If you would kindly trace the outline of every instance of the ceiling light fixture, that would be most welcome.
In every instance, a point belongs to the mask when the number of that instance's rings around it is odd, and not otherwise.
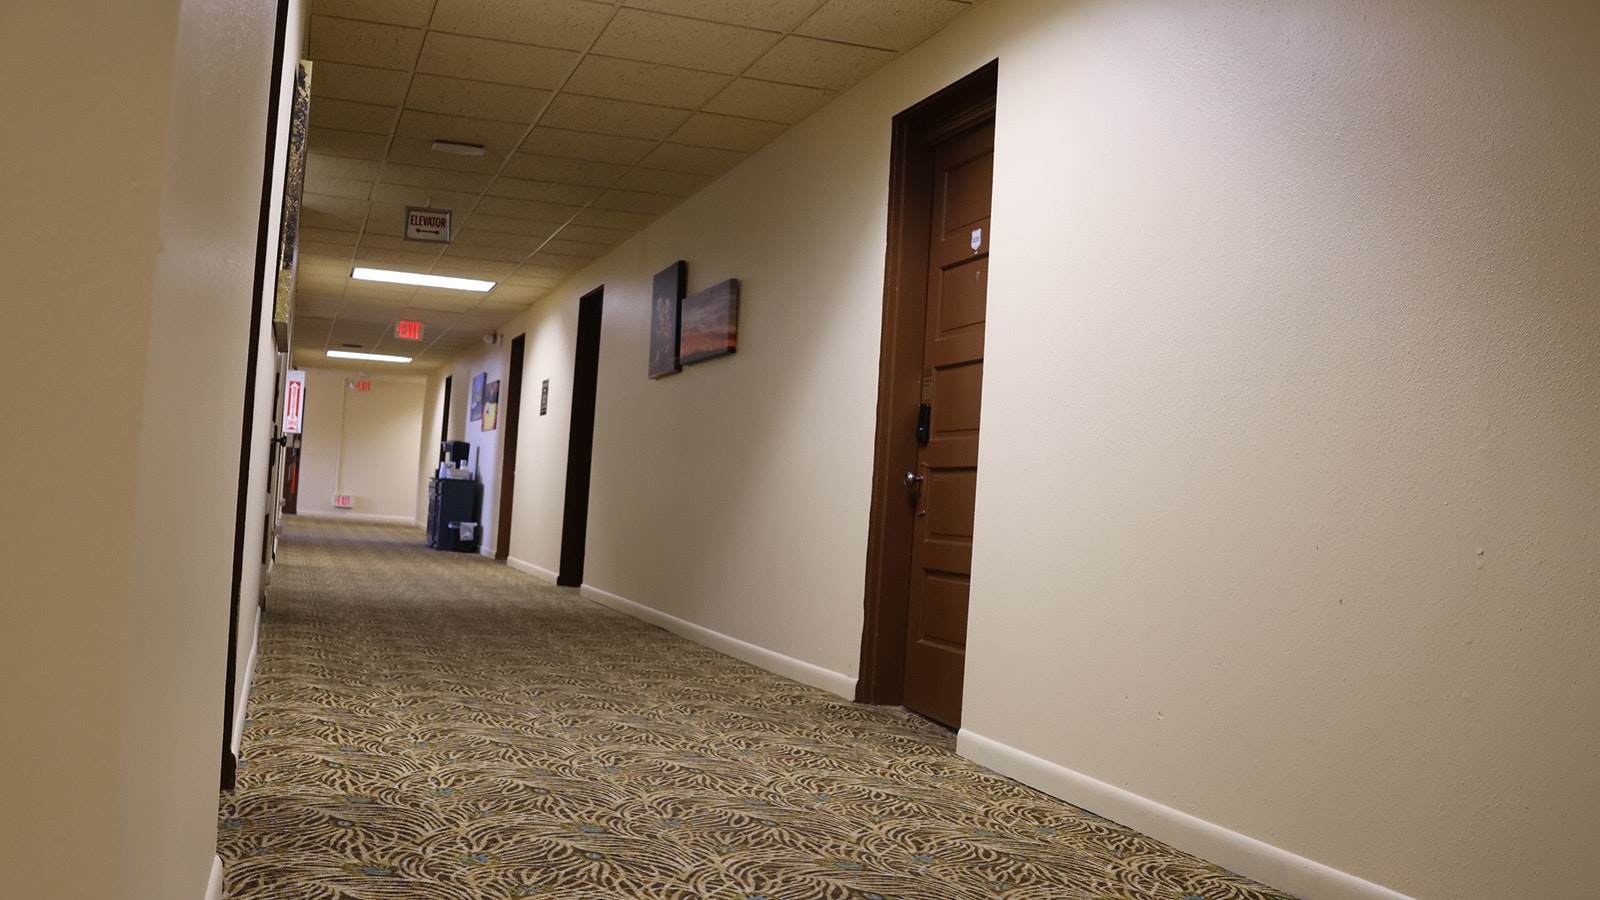
[[[437,140],[432,143],[432,150],[439,152],[454,155],[473,157],[480,157],[484,155],[485,145],[446,140]]]
[[[396,271],[357,267],[352,269],[351,276],[356,279],[409,285],[481,292],[486,292],[493,289],[497,283],[490,281]]]
[[[412,357],[337,350],[327,350],[324,355],[331,358],[352,359],[385,362],[408,363],[412,362]]]

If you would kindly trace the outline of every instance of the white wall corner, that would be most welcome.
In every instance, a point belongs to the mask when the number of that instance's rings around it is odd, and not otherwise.
[[[1413,900],[1405,895],[1191,815],[962,728],[957,737],[957,754],[1002,774],[1184,851],[1282,891],[1317,900]]]
[[[203,900],[220,900],[223,896],[224,875],[222,859],[215,855],[205,895]]]
[[[582,595],[603,605],[739,659],[798,682],[850,699],[854,699],[857,679],[723,634],[585,584],[579,589]]]
[[[558,577],[557,573],[529,562],[513,557],[509,557],[506,561],[507,566],[513,569],[530,575],[551,584],[557,583]]]

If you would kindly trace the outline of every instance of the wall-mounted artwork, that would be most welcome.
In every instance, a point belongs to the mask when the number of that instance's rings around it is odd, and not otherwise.
[[[488,385],[485,391],[482,407],[482,431],[491,431],[496,429],[498,422],[498,416],[500,381],[496,381]]]
[[[737,327],[739,300],[739,283],[737,279],[731,279],[686,297],[681,301],[679,356],[680,365],[685,365],[736,352],[737,347]]]
[[[468,421],[480,421],[483,414],[484,392],[486,377],[486,373],[479,373],[472,378],[468,401]]]
[[[654,276],[652,296],[649,368],[648,373],[650,378],[660,378],[680,371],[678,355],[679,343],[679,308],[686,289],[686,261],[679,260]]]
[[[279,349],[287,348],[292,314],[292,301],[295,278],[299,223],[303,193],[312,65],[310,60],[301,60],[297,68],[291,112],[280,228],[279,256],[273,303],[273,335]]]

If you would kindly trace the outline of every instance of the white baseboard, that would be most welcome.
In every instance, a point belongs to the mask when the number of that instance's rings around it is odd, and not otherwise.
[[[213,864],[210,875],[204,900],[221,900],[223,893],[223,863],[219,856],[214,856]]]
[[[396,524],[417,526],[415,517],[402,515],[392,516],[335,511],[301,511],[293,514],[301,518],[333,519],[366,524]]]
[[[1316,900],[1412,900],[1405,895],[1172,808],[962,728],[957,737],[958,754],[998,772],[1182,850],[1277,889]]]
[[[242,734],[247,715],[248,702],[257,661],[260,629],[260,615],[258,609],[240,693],[234,709],[234,716],[231,746],[235,759],[239,758],[242,747]]]
[[[506,561],[507,566],[511,568],[533,576],[554,585],[558,579],[557,573],[536,565],[514,557],[509,557]]]
[[[857,679],[776,652],[709,629],[585,584],[580,587],[581,594],[606,606],[790,679],[836,694],[847,699],[854,699]]]

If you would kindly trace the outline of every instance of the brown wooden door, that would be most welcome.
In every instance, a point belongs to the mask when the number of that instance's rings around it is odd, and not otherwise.
[[[960,723],[976,488],[989,250],[989,222],[993,175],[994,126],[992,120],[934,147],[923,361],[922,401],[931,405],[927,443],[918,449],[915,472],[908,473],[907,486],[916,500],[906,638],[904,703],[907,707],[953,727]]]

